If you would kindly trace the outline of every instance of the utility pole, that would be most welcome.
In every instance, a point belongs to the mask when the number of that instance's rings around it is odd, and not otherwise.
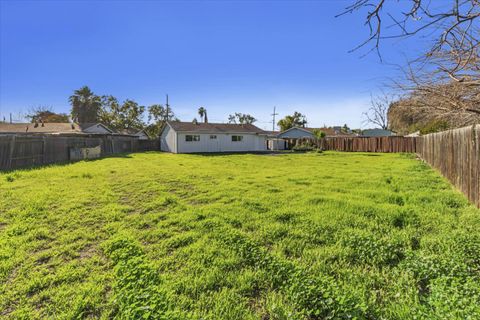
[[[275,116],[279,114],[277,113],[276,112],[276,106],[274,106],[273,113],[270,115],[273,116],[272,125],[272,131],[275,131]]]
[[[169,98],[167,93],[166,96],[166,120],[169,121]]]
[[[12,124],[13,123],[12,118],[12,113],[8,114],[10,115],[10,124]]]

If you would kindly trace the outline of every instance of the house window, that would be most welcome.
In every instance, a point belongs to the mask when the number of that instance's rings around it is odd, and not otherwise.
[[[186,135],[185,137],[185,141],[189,142],[196,141],[200,141],[200,135]]]
[[[235,142],[241,142],[243,140],[243,136],[239,136],[233,135],[232,137],[232,141]]]
[[[217,136],[215,135],[210,135],[210,139],[217,139]]]

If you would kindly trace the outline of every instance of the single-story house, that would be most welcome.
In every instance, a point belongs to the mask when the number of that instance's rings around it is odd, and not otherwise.
[[[110,134],[115,132],[101,123],[84,123],[80,124],[76,123],[0,123],[0,134],[26,133],[57,134],[77,134],[81,133],[86,134]]]
[[[134,136],[138,137],[139,140],[149,140],[150,138],[149,136],[144,129],[133,128],[129,128],[129,129],[118,130],[118,133],[128,135]]]
[[[251,124],[231,124],[209,123],[194,123],[190,122],[168,121],[162,129],[160,136],[160,150],[175,153],[199,153],[222,152],[254,152],[267,150],[267,135],[265,131]]]
[[[388,130],[381,129],[377,128],[373,129],[367,129],[362,131],[362,136],[365,137],[380,137],[395,136],[396,134],[395,132]]]

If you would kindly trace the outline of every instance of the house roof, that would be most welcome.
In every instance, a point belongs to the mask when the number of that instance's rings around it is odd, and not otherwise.
[[[363,130],[362,135],[363,136],[369,137],[373,137],[390,136],[395,135],[395,132],[388,130],[381,129],[377,128],[373,129],[369,129]]]
[[[262,134],[266,134],[266,132],[259,128],[251,124],[236,124],[214,123],[202,123],[182,122],[172,121],[167,124],[174,130],[178,132],[184,132],[207,133],[245,133]]]
[[[99,125],[110,131],[112,131],[108,128],[101,124],[95,123],[84,123],[80,124],[76,123],[37,123],[39,124],[31,123],[0,123],[0,133],[83,133],[87,129],[93,126]]]

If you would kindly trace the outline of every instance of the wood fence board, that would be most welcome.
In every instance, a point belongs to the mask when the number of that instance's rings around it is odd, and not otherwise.
[[[473,126],[425,135],[417,138],[417,154],[426,162],[436,169],[461,191],[465,194],[470,201],[480,207],[480,125]]]
[[[70,161],[70,148],[91,148],[100,147],[102,156],[109,155],[115,153],[127,153],[140,151],[159,150],[159,140],[139,142],[138,137],[115,135],[48,135],[26,134],[16,134],[12,135],[0,135],[0,170],[8,170],[18,168],[40,165],[50,164]]]

